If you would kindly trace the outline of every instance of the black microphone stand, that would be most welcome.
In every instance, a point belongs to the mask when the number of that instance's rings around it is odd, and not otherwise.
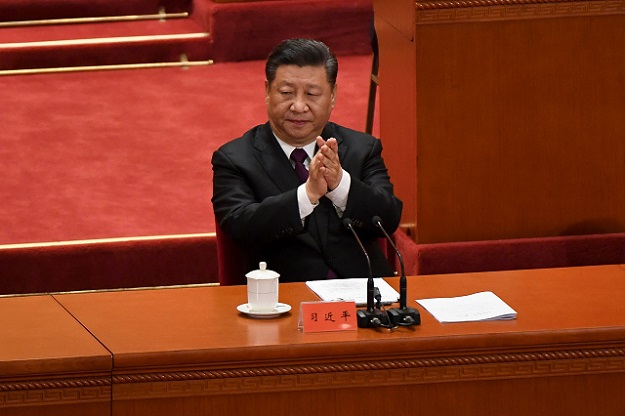
[[[359,328],[378,327],[390,327],[390,321],[387,313],[384,312],[374,306],[375,289],[372,268],[369,256],[361,241],[353,227],[352,221],[348,218],[344,218],[343,221],[344,226],[351,231],[355,239],[358,243],[362,251],[366,258],[368,266],[367,293],[367,310],[357,310],[357,324]]]
[[[374,225],[381,229],[387,240],[393,248],[400,262],[401,271],[400,282],[400,289],[399,308],[393,308],[389,309],[388,314],[392,323],[397,326],[406,326],[419,325],[421,321],[419,311],[413,308],[407,307],[406,303],[407,299],[407,279],[405,274],[405,270],[403,258],[400,252],[385,229],[382,225],[380,217],[376,216],[372,219]]]

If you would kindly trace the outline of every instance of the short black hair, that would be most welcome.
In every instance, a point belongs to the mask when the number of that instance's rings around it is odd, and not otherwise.
[[[333,89],[336,84],[338,70],[338,61],[327,45],[320,41],[311,39],[297,38],[284,40],[276,46],[270,54],[266,62],[265,71],[266,78],[269,84],[274,81],[278,67],[284,65],[295,65],[300,67],[307,66],[324,66],[326,73],[327,79]]]

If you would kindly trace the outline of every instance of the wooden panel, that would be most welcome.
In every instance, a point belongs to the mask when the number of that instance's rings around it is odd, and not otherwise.
[[[385,100],[381,90],[381,136],[387,139],[386,147],[404,148],[404,136],[394,142],[394,125],[402,121],[395,113],[416,101],[416,127],[410,139],[417,142],[416,155],[397,156],[400,150],[390,150],[387,164],[398,167],[412,157],[418,158],[416,195],[418,212],[405,211],[403,223],[417,223],[417,241],[423,243],[613,232],[625,231],[625,126],[625,55],[621,52],[625,39],[625,3],[599,1],[534,4],[525,1],[493,3],[488,8],[472,2],[406,2],[417,6],[414,16],[392,16],[414,22],[414,46],[416,55],[415,88],[408,84],[392,94],[393,100]],[[412,67],[397,65],[394,48],[381,52],[380,71],[388,77],[405,77]],[[388,31],[382,30],[380,44],[383,48],[395,39]],[[413,197],[399,184],[399,197],[409,200]],[[392,27],[403,23],[386,22]]]
[[[416,100],[410,99],[411,93],[415,91],[416,82],[415,73],[415,54],[414,43],[386,21],[376,15],[375,23],[379,39],[380,60],[387,63],[379,68],[380,125],[380,138],[384,148],[383,153],[394,188],[395,194],[400,196],[403,203],[402,221],[401,228],[409,228],[411,235],[417,235],[416,228],[418,223],[417,218],[417,139],[415,135],[416,129]],[[398,72],[396,68],[404,68]]]
[[[50,296],[33,296],[29,297],[0,298],[0,325],[2,332],[0,339],[0,415],[66,415],[70,414],[110,416],[111,379],[110,374],[112,366],[111,354]]]
[[[524,415],[577,416],[597,415],[597,409],[601,409],[601,415],[621,416],[625,410],[622,398],[621,387],[625,379],[622,374],[602,374],[566,377],[523,378],[502,380],[454,382],[413,385],[394,385],[388,382],[391,377],[385,377],[373,372],[362,372],[351,375],[365,380],[356,389],[339,386],[312,391],[284,391],[281,387],[272,392],[254,392],[243,395],[219,395],[154,399],[114,404],[114,415],[134,416],[149,415],[215,415],[224,414],[241,415],[250,414],[262,416],[291,416],[295,413],[304,416],[333,415],[359,415],[370,414],[372,408],[383,408],[382,412],[389,415],[398,414],[426,416],[453,415],[461,413],[467,416]],[[407,371],[402,374],[394,374],[393,379],[401,379]],[[319,385],[324,382],[324,376],[316,376]],[[475,372],[479,369],[466,368],[466,372]],[[547,368],[554,363],[544,363]]]
[[[391,25],[401,36],[410,41],[414,41],[415,13],[416,7],[415,3],[403,0],[389,0],[385,1],[374,1],[374,13],[376,20],[376,26],[382,21],[383,21]],[[377,28],[379,34],[380,28]]]

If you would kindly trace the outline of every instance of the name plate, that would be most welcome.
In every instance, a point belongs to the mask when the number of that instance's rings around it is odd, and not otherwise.
[[[336,301],[326,302],[323,301],[319,302],[301,302],[300,309],[299,325],[305,333],[312,332],[337,331],[357,330],[356,304],[352,301]]]

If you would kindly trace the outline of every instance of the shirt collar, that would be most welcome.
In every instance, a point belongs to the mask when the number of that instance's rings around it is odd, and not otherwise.
[[[293,150],[297,148],[297,147],[291,145],[278,138],[274,132],[274,136],[285,154],[287,158],[289,158]],[[316,141],[314,141],[301,148],[305,150],[308,156],[308,160],[312,159],[312,155],[314,155],[315,145],[316,147]]]

